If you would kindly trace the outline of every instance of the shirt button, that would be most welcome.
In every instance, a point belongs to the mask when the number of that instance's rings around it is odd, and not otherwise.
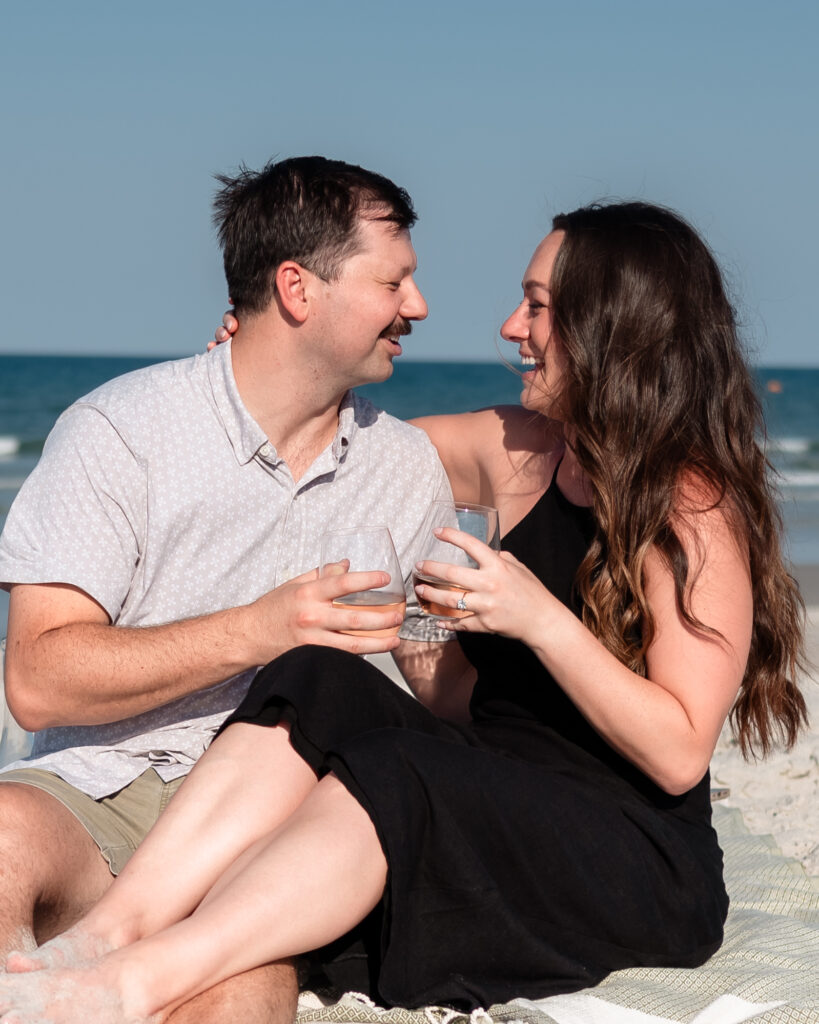
[[[261,455],[264,457],[270,456],[272,450],[270,444],[264,443],[259,450]]]

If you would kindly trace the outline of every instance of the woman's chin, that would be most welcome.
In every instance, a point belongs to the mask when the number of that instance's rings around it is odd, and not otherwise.
[[[519,401],[522,407],[532,412],[538,413],[547,417],[551,415],[551,403],[546,395],[535,386],[525,386],[521,393]]]

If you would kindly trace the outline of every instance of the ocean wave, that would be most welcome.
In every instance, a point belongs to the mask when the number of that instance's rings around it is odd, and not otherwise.
[[[19,452],[20,446],[20,442],[18,438],[13,436],[7,435],[4,436],[0,435],[0,456],[10,456],[15,455]]]
[[[770,438],[770,447],[777,451],[788,454],[801,454],[808,453],[815,449],[817,443],[814,439],[801,437]]]
[[[780,479],[785,486],[796,488],[819,488],[819,471],[807,470],[803,471],[797,470],[785,470],[780,472]]]

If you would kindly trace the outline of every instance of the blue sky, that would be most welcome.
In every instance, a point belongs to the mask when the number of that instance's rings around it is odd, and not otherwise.
[[[269,157],[321,152],[386,172],[412,193],[421,218],[414,234],[420,261],[418,279],[432,310],[406,347],[409,358],[494,359],[498,325],[517,300],[523,266],[554,213],[605,196],[645,198],[673,206],[700,227],[724,264],[754,358],[768,364],[819,365],[813,298],[819,273],[818,5],[813,1],[703,0],[537,0],[465,0],[261,2],[74,0],[28,0],[5,9],[0,32],[0,121],[5,155],[0,168],[0,285],[4,324],[0,353],[35,352],[183,355],[202,349],[226,304],[226,291],[209,215],[214,173],[264,163]]]

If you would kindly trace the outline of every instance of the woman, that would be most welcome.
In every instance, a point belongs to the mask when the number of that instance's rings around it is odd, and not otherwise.
[[[74,953],[105,954],[79,971],[50,971],[3,981],[0,1006],[18,1005],[15,1021],[35,1020],[24,1008],[35,993],[51,1020],[87,1017],[92,998],[97,1021],[138,1020],[183,1002],[222,978],[335,941],[366,919],[377,935],[368,952],[373,994],[385,1002],[411,1006],[432,1002],[475,1007],[521,995],[533,998],[592,985],[613,969],[639,964],[696,966],[719,946],[727,907],[720,851],[710,824],[708,763],[729,712],[743,750],[765,753],[778,736],[791,745],[805,719],[805,704],[793,680],[801,654],[801,600],[779,556],[779,526],[759,444],[760,414],[718,271],[703,241],[673,213],[643,204],[619,204],[559,215],[525,271],[523,300],[501,329],[526,363],[520,408],[422,420],[441,453],[457,496],[498,506],[504,542],[500,556],[455,530],[443,534],[478,560],[477,570],[426,563],[421,568],[463,588],[468,616],[453,625],[469,663],[448,652],[425,694],[432,703],[444,677],[458,693],[471,688],[471,724],[444,723],[354,656],[317,647],[297,649],[267,666],[120,879],[67,940]],[[419,594],[455,606],[457,594],[419,587]],[[69,1007],[48,994],[72,991]]]

